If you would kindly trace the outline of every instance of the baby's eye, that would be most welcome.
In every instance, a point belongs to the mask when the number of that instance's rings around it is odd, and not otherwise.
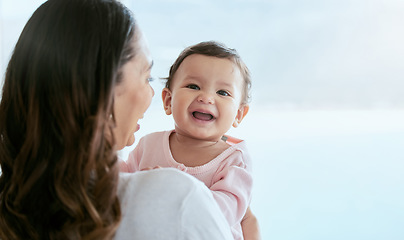
[[[200,90],[199,86],[198,86],[194,84],[190,84],[185,87],[196,90]]]
[[[217,94],[224,96],[230,96],[230,93],[224,90],[220,90],[216,92],[218,93]]]
[[[150,82],[154,81],[154,78],[152,77],[150,77],[146,79],[148,80],[146,81]]]

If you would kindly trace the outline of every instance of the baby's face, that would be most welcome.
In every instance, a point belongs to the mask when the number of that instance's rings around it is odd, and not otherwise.
[[[197,54],[193,54],[184,59],[174,76],[171,86],[171,90],[165,89],[166,95],[163,91],[163,99],[167,114],[173,114],[177,132],[194,138],[214,141],[221,138],[235,122],[238,124],[244,116],[241,104],[243,92],[243,78],[238,67],[231,60],[201,55]]]

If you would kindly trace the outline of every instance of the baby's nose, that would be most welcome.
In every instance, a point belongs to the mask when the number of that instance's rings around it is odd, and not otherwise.
[[[214,97],[210,94],[203,93],[199,95],[197,101],[198,99],[198,103],[199,102],[207,104],[214,104]]]

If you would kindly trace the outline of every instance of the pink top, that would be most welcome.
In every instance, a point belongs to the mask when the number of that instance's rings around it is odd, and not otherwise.
[[[251,160],[244,141],[227,136],[227,143],[231,145],[226,150],[206,164],[201,166],[193,167],[188,167],[183,164],[176,162],[171,153],[169,143],[169,137],[173,130],[171,131],[157,132],[147,135],[141,139],[136,147],[130,154],[127,162],[120,162],[120,168],[122,172],[135,172],[145,168],[158,166],[163,167],[173,167],[181,170],[195,177],[205,183],[211,191],[232,229],[233,236],[237,239],[243,239],[243,237],[240,223],[250,203],[252,186],[251,165]]]

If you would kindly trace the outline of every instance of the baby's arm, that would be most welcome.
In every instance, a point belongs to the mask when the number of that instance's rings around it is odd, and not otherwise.
[[[250,208],[251,207],[248,207],[245,215],[242,221],[241,222],[241,228],[242,226],[244,240],[261,240],[259,226],[258,221],[254,214],[252,212]]]
[[[230,226],[234,226],[235,224],[239,224],[245,215],[245,214],[250,202],[252,185],[252,177],[250,173],[242,162],[238,165],[226,166],[215,176],[214,183],[210,188],[215,199],[218,203],[230,225]]]

